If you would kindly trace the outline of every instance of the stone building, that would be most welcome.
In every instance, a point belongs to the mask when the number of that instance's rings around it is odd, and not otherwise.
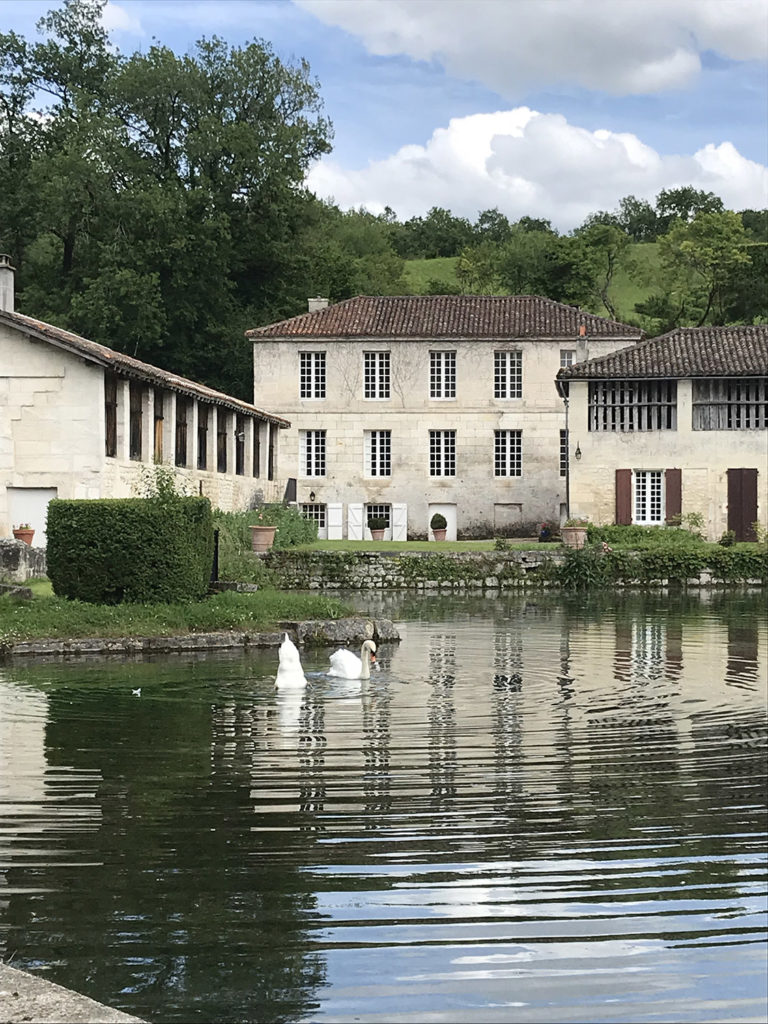
[[[99,498],[132,496],[153,464],[164,463],[176,469],[188,492],[208,496],[214,506],[227,510],[246,508],[256,499],[281,501],[287,483],[278,470],[278,436],[290,423],[251,405],[51,325],[13,311],[13,272],[8,257],[0,256],[0,537],[10,537],[13,527],[25,521],[35,528],[34,545],[44,544],[47,503],[52,498]]]
[[[572,449],[576,456],[570,468],[571,510],[598,523],[662,524],[678,515],[702,516],[708,540],[718,540],[726,530],[733,530],[739,540],[754,539],[753,522],[768,528],[768,325],[746,326],[683,328],[610,355],[578,363],[558,371],[557,389],[569,399]]]
[[[540,521],[558,522],[565,514],[568,453],[564,405],[553,384],[559,368],[639,342],[642,331],[544,298],[532,296],[449,296],[356,297],[330,306],[322,300],[311,300],[309,313],[247,332],[254,344],[254,391],[268,407],[279,408],[293,426],[284,437],[281,458],[287,474],[297,478],[297,499],[304,513],[318,519],[320,537],[368,538],[367,516],[380,514],[388,520],[387,540],[428,536],[432,513],[441,512],[448,520],[448,539],[512,532]]]

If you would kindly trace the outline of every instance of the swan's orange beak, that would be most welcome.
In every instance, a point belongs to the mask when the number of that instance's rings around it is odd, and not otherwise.
[[[370,660],[371,664],[372,664],[376,662],[376,655],[372,652],[370,652]]]

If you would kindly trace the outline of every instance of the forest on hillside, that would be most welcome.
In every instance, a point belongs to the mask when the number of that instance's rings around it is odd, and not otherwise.
[[[524,217],[512,223],[497,209],[479,211],[474,222],[436,206],[423,216],[400,220],[395,211],[344,210],[315,196],[303,186],[310,164],[332,148],[333,129],[324,113],[319,85],[306,62],[284,64],[263,39],[233,48],[217,37],[200,40],[192,54],[178,55],[157,41],[145,51],[123,56],[112,47],[100,20],[105,0],[68,0],[38,22],[38,41],[0,32],[0,252],[8,253],[17,269],[17,309],[240,397],[251,398],[251,351],[243,330],[304,312],[308,296],[321,295],[336,301],[358,294],[444,293],[539,294],[633,323],[655,335],[678,325],[748,323],[768,321],[768,210],[727,211],[716,195],[685,186],[660,192],[653,203],[627,195],[614,211],[597,211],[575,230],[562,235],[546,220]]]

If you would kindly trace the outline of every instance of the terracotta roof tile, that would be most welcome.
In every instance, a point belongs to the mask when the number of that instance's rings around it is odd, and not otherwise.
[[[282,427],[290,427],[289,421],[261,410],[243,401],[151,365],[65,330],[23,314],[0,311],[0,322],[38,338],[49,341],[59,346],[112,369],[117,373],[224,406],[233,410],[258,416]]]
[[[559,371],[557,380],[591,379],[723,377],[768,376],[768,324],[749,326],[679,328],[666,334],[617,351],[608,355],[572,365]]]
[[[629,343],[643,338],[643,332],[634,327],[581,311],[575,307],[537,296],[499,296],[438,295],[434,296],[358,296],[316,311],[247,331],[246,335],[257,341],[261,338],[373,338],[436,339],[577,338],[583,325],[588,336],[626,339]]]

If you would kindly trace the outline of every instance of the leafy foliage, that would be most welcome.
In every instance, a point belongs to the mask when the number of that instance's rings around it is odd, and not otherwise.
[[[88,602],[107,604],[126,602],[171,602],[200,599],[208,590],[213,558],[213,533],[211,507],[207,498],[166,495],[153,498],[82,500],[55,499],[49,503],[47,526],[47,559],[48,573],[56,595]]]

